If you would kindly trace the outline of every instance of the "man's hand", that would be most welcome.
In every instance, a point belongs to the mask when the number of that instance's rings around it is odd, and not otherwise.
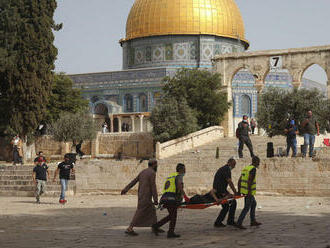
[[[37,184],[37,181],[35,180],[33,180],[34,184],[38,185]]]
[[[158,201],[154,201],[154,205],[158,205],[159,204]]]
[[[125,195],[127,192],[124,188],[121,192],[121,195]]]

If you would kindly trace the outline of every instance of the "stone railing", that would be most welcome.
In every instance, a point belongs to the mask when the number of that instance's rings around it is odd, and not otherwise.
[[[214,126],[190,134],[186,136],[176,139],[172,140],[162,143],[157,142],[156,147],[156,158],[161,159],[169,157],[183,152],[197,147],[213,141],[221,137],[224,137],[224,131],[223,127],[218,126]]]

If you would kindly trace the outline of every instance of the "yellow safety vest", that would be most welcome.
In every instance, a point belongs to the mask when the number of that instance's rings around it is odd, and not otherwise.
[[[171,193],[177,194],[176,193],[176,186],[175,181],[176,177],[180,174],[177,172],[170,174],[169,178],[168,176],[164,184],[163,192],[162,192],[163,194],[168,192]]]
[[[248,193],[248,181],[250,173],[251,170],[255,168],[253,165],[248,165],[250,166],[247,166],[242,170],[241,177],[240,193],[243,194],[247,195]],[[252,183],[251,187],[251,191],[252,195],[255,195],[256,193],[256,175]]]

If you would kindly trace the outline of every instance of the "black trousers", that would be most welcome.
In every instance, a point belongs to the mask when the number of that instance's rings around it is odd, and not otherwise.
[[[217,225],[221,223],[225,218],[229,210],[229,214],[227,220],[227,224],[232,224],[234,223],[236,207],[237,207],[237,203],[236,200],[234,200],[230,202],[225,204],[222,204],[222,209],[219,214],[215,222],[215,225]]]
[[[169,231],[167,232],[173,233],[175,229],[177,217],[177,210],[178,206],[175,204],[171,204],[169,205],[164,205],[165,209],[166,207],[170,215],[168,215],[155,224],[156,227],[160,227],[162,226],[168,222],[170,222],[169,227]]]
[[[243,150],[244,144],[247,146],[250,152],[251,157],[253,157],[254,156],[252,143],[249,137],[250,136],[240,136],[239,139],[239,146],[238,153],[240,158],[243,158]]]

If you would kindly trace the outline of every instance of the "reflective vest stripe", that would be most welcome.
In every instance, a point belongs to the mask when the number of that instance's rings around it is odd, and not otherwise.
[[[255,168],[253,165],[248,165],[250,166],[247,166],[242,170],[241,177],[240,193],[244,194],[248,194],[248,181],[251,170]],[[254,195],[256,194],[256,177],[255,177],[251,185],[251,194]]]

